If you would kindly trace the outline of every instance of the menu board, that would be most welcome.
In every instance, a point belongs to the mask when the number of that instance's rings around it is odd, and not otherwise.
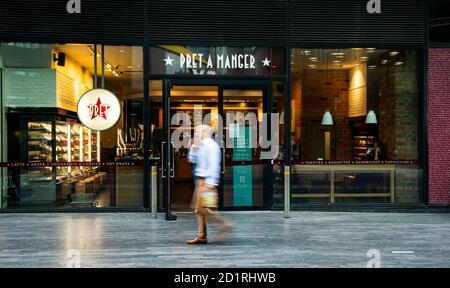
[[[252,200],[253,193],[252,180],[253,178],[251,165],[242,165],[236,166],[233,166],[233,202],[234,206],[252,206],[253,198]],[[230,136],[232,136],[234,142],[233,153],[233,161],[252,161],[251,132],[251,128],[237,125],[230,125]]]
[[[237,125],[230,125],[230,133],[233,137],[232,136],[234,146],[233,147],[233,161],[251,161],[252,159],[251,135],[251,131],[250,127],[246,127]]]

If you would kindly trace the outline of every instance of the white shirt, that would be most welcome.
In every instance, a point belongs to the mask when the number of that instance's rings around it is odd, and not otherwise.
[[[199,177],[205,178],[205,183],[209,185],[218,186],[220,182],[221,162],[222,160],[220,147],[211,137],[203,139],[199,148],[198,153],[197,161],[195,171],[195,175]]]
[[[197,164],[198,162],[198,155],[199,153],[198,148],[191,147],[189,150],[188,155],[188,160],[190,163]]]

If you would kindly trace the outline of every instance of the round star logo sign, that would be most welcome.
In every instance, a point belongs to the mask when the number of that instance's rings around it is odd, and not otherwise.
[[[80,97],[77,108],[78,117],[83,125],[90,129],[97,131],[103,131],[112,128],[119,120],[121,113],[121,104],[115,95],[109,91],[104,89],[93,89],[88,91]]]

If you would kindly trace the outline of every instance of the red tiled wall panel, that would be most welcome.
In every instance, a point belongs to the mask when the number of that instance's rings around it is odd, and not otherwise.
[[[429,50],[429,120],[429,190],[429,205],[450,205],[450,49],[435,48]]]

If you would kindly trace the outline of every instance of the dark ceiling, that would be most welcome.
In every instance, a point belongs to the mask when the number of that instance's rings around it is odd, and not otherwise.
[[[450,42],[450,0],[431,0],[430,19],[430,40],[433,42]]]

